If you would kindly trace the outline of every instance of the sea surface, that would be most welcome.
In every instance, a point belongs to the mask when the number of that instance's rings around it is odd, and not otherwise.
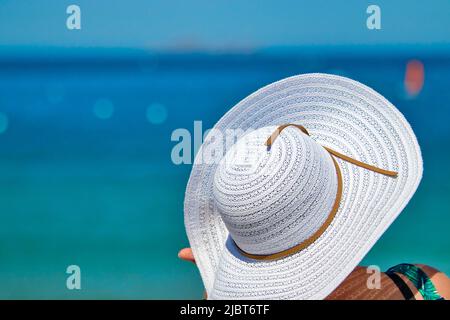
[[[194,121],[202,121],[204,130],[210,128],[229,108],[260,87],[285,77],[308,72],[323,72],[344,75],[367,84],[385,96],[404,113],[418,136],[424,159],[424,177],[415,197],[363,261],[363,265],[378,265],[383,269],[401,262],[426,263],[450,274],[450,58],[443,56],[423,58],[405,55],[350,56],[278,54],[161,54],[144,57],[70,57],[42,59],[3,57],[0,62],[0,298],[47,299],[108,298],[123,299],[201,299],[202,284],[195,265],[177,260],[177,251],[188,245],[183,220],[184,193],[191,165],[175,165],[171,160],[171,151],[176,142],[171,141],[171,133],[179,127],[193,132]],[[405,66],[411,58],[420,59],[424,66],[425,78],[423,89],[415,96],[408,95],[404,88]],[[68,290],[66,269],[70,264],[81,267],[81,290]]]

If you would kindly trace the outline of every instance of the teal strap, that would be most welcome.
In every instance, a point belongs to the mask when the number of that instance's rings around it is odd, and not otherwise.
[[[425,300],[446,300],[441,296],[440,296],[431,280],[425,272],[417,266],[412,264],[408,264],[404,263],[392,267],[385,272],[388,274],[397,273],[402,274],[408,278],[413,284],[417,289]]]

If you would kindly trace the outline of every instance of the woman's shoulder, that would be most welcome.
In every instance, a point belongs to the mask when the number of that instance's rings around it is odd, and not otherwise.
[[[342,300],[353,299],[376,300],[393,300],[403,299],[407,296],[411,299],[423,300],[423,295],[429,295],[425,298],[439,298],[450,299],[450,279],[444,273],[433,267],[423,264],[400,264],[388,269],[386,272],[381,272],[377,275],[373,273],[373,268],[358,266],[353,271],[327,299],[335,299]],[[417,287],[419,287],[423,280],[428,284],[424,290],[418,290]],[[409,294],[405,296],[405,292],[409,292]],[[374,285],[376,281],[379,285]]]
[[[423,264],[414,264],[426,273],[435,287],[437,292],[446,300],[450,300],[450,278],[443,272],[431,266]]]

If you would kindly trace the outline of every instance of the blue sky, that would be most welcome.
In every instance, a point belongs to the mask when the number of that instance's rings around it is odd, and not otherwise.
[[[0,47],[15,47],[27,46],[40,47],[114,47],[177,50],[190,49],[250,49],[283,46],[340,45],[423,45],[446,46],[450,44],[450,0],[419,1],[393,0],[376,1],[348,0],[323,1],[279,0],[144,0],[27,0],[0,0]],[[366,7],[371,4],[380,5],[382,29],[375,31],[366,29]],[[66,27],[66,7],[71,4],[80,5],[82,29],[69,31]]]

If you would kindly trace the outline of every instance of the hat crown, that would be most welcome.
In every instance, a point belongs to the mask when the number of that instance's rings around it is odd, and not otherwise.
[[[267,138],[276,130],[278,126],[269,126],[252,131],[244,135],[233,145],[220,162],[215,172],[213,193],[216,206],[232,238],[241,249],[251,254],[272,254],[286,250],[302,242],[310,237],[323,225],[331,210],[336,197],[337,183],[336,169],[331,157],[325,149],[308,136],[295,127],[286,128],[272,145],[270,149],[265,145]]]

